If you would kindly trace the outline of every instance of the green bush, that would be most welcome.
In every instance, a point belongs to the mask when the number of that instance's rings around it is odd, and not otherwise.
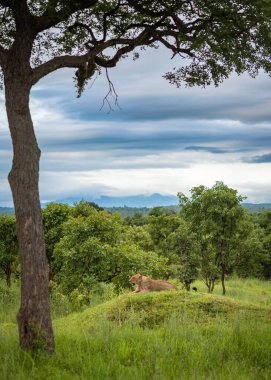
[[[65,294],[70,294],[78,289],[78,295],[74,296],[76,300],[80,294],[80,302],[88,301],[88,294],[98,287],[98,283],[108,283],[112,282],[119,293],[124,288],[130,287],[128,279],[135,273],[140,272],[146,275],[157,277],[163,276],[165,272],[167,259],[160,257],[154,252],[145,252],[136,245],[121,239],[122,225],[120,219],[117,215],[110,215],[103,211],[100,211],[92,208],[87,216],[79,216],[75,218],[70,218],[63,226],[63,237],[56,246],[53,254],[54,260],[53,259],[54,266],[53,270],[55,274],[54,279],[61,288],[61,292]]]

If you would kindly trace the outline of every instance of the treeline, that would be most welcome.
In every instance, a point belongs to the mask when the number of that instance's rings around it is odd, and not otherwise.
[[[226,293],[225,278],[233,273],[241,277],[256,277],[271,280],[271,210],[253,216],[240,203],[244,200],[235,190],[218,181],[211,189],[201,186],[192,188],[190,196],[178,193],[181,207],[180,212],[161,207],[155,207],[146,215],[137,214],[123,218],[117,213],[108,213],[94,203],[82,201],[72,207],[63,204],[51,203],[42,210],[47,257],[50,269],[51,286],[58,289],[63,294],[80,296],[86,303],[91,292],[102,291],[103,284],[112,283],[116,292],[129,287],[128,279],[133,274],[138,272],[156,278],[171,278],[178,279],[188,291],[194,279],[202,278],[211,293],[217,281],[222,281],[223,293]],[[0,220],[0,269],[10,287],[11,275],[19,278],[20,272],[15,227],[15,220],[13,216],[1,215]]]

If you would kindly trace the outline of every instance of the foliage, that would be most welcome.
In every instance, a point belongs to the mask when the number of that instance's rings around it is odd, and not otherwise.
[[[150,251],[154,250],[154,244],[151,237],[150,233],[149,233],[147,228],[141,226],[133,225],[134,226],[129,226],[124,228],[123,230],[122,237],[123,241],[128,243],[128,242],[132,243],[136,245],[140,248],[145,251]]]
[[[258,237],[258,244],[262,244],[262,250],[258,265],[260,265],[261,268],[258,275],[263,277],[266,279],[271,279],[271,211],[265,211],[265,212],[258,214],[255,219],[255,223],[260,226]]]
[[[112,1],[93,1],[77,2],[76,1],[28,1],[28,11],[36,28],[31,60],[33,67],[37,67],[46,60],[48,62],[45,67],[40,67],[34,72],[39,79],[53,70],[65,66],[78,67],[76,78],[79,96],[83,90],[87,81],[102,67],[111,67],[116,65],[118,61],[128,53],[142,46],[157,47],[157,42],[171,50],[174,56],[186,57],[182,65],[178,65],[174,71],[165,75],[170,82],[178,85],[185,81],[189,86],[196,85],[220,84],[234,70],[239,74],[247,70],[254,77],[262,66],[268,72],[270,68],[270,28],[267,3],[249,0],[223,2],[219,0],[208,2],[201,0],[187,2],[172,0],[162,3],[157,1],[151,2],[127,0],[122,2]],[[14,41],[19,6],[12,2],[1,1],[0,10],[6,17],[0,42],[4,48],[9,49]],[[64,54],[82,59],[73,59],[71,64],[69,59],[54,60]]]
[[[178,228],[168,236],[165,243],[166,249],[167,254],[172,265],[171,266],[172,270],[175,266],[175,273],[172,273],[173,277],[176,277],[181,280],[185,289],[190,291],[190,286],[192,282],[196,279],[198,274],[199,258],[199,247],[196,239],[193,233],[190,232],[189,227],[186,222],[182,219],[180,219],[180,224]]]
[[[57,245],[54,252],[54,270],[56,274],[55,279],[61,286],[65,293],[69,293],[77,289],[84,289],[88,292],[91,292],[93,288],[98,286],[97,283],[107,282],[113,282],[118,290],[119,289],[129,286],[128,280],[131,275],[139,271],[147,275],[161,275],[165,270],[166,260],[158,257],[154,252],[145,252],[132,243],[121,241],[120,237],[122,228],[120,217],[116,214],[110,215],[105,212],[90,208],[88,216],[80,216],[71,218],[63,225],[64,236]]]
[[[51,267],[51,264],[53,252],[55,246],[59,241],[62,236],[62,225],[68,218],[71,214],[71,208],[67,205],[59,203],[54,203],[52,202],[48,204],[42,211],[44,234],[46,248],[46,252],[50,267]]]
[[[155,207],[150,211],[148,218],[148,225],[147,227],[154,244],[155,244],[156,248],[162,252],[164,251],[164,243],[167,237],[179,227],[181,223],[179,216],[173,212],[172,212],[161,207]]]
[[[89,216],[93,208],[97,210],[98,211],[103,211],[103,208],[98,205],[94,202],[91,202],[82,200],[82,201],[79,202],[74,204],[74,206],[72,209],[72,214],[74,217],[83,216]]]
[[[234,264],[234,270],[238,276],[245,278],[254,277],[264,277],[263,262],[266,256],[263,243],[264,238],[264,234],[262,229],[253,223],[249,215],[246,220],[243,221],[241,241],[243,243],[239,245]]]
[[[130,216],[126,216],[124,220],[124,222],[126,225],[135,226],[142,226],[147,224],[147,220],[146,215],[148,214],[149,210],[150,209],[146,209],[146,214],[144,210],[141,215],[140,211],[139,213],[137,208],[137,212],[133,214]],[[128,207],[123,209],[126,211],[126,209],[131,209],[129,208]],[[123,211],[120,213],[122,216]],[[133,211],[130,212],[133,213]]]
[[[247,237],[246,227],[244,221],[247,215],[240,203],[244,198],[238,195],[236,190],[230,188],[221,182],[217,182],[212,188],[207,188],[203,186],[194,187],[191,191],[191,199],[187,198],[183,193],[178,194],[182,208],[182,213],[186,220],[188,220],[192,229],[196,234],[201,248],[201,258],[202,274],[205,276],[206,284],[211,292],[215,278],[217,274],[217,269],[221,272],[222,286],[226,275],[232,272],[237,252],[242,243]],[[223,285],[223,293],[225,293],[225,289]]]
[[[11,286],[11,275],[13,270],[15,270],[15,263],[18,262],[18,245],[16,235],[16,227],[15,218],[12,216],[0,215],[0,268],[4,273],[6,281],[7,286]]]

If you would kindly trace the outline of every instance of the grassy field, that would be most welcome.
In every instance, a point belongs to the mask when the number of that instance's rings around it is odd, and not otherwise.
[[[1,358],[0,371],[0,379],[49,379],[93,379],[98,380],[109,379],[132,380],[139,379],[179,380],[194,379],[230,379],[271,379],[271,283],[257,280],[248,280],[232,279],[227,282],[228,296],[224,297],[218,294],[208,295],[203,284],[199,280],[195,285],[199,288],[197,293],[181,291],[135,295],[125,294],[79,312],[70,314],[59,319],[55,310],[54,324],[57,354],[54,358],[42,355],[35,359],[18,348],[17,328],[15,322],[15,311],[18,306],[18,288],[14,287],[8,297],[3,290],[0,295],[1,310],[0,319],[0,354]],[[65,311],[55,308],[60,315],[65,315],[71,308],[64,304]],[[221,289],[217,286],[216,293],[220,293]]]

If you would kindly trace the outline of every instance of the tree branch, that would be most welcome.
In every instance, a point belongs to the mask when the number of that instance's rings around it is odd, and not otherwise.
[[[32,85],[33,85],[39,81],[42,78],[48,74],[53,72],[61,68],[77,68],[92,58],[93,58],[91,54],[87,53],[81,56],[74,56],[66,55],[64,56],[56,57],[42,64],[36,68],[32,70],[32,81],[31,79]]]
[[[15,5],[14,4],[14,0],[0,0],[0,5],[5,6],[3,7],[8,7],[12,9],[13,9]]]
[[[68,55],[64,56],[56,57],[37,67],[33,69],[32,74],[32,85],[38,82],[41,78],[54,71],[64,67],[71,68],[78,68],[85,63],[92,60],[98,65],[104,67],[114,67],[123,55],[131,51],[137,46],[143,45],[147,45],[152,42],[151,37],[149,30],[143,30],[137,37],[132,39],[126,38],[115,38],[101,43],[90,50],[87,53],[80,56],[72,56]],[[106,59],[99,56],[104,50],[110,47],[114,47],[117,45],[126,45],[119,48],[114,56],[110,59]]]
[[[1,67],[5,66],[7,57],[7,52],[1,44],[0,47],[0,63]]]
[[[127,0],[128,4],[133,7],[136,11],[138,11],[142,14],[144,14],[154,18],[159,17],[170,16],[174,10],[171,8],[166,11],[164,9],[160,11],[153,11],[149,6],[145,7],[143,5],[139,4],[138,0]],[[147,4],[150,5],[151,5],[151,3]]]
[[[99,0],[83,0],[74,2],[70,2],[65,8],[59,11],[56,11],[56,8],[58,1],[54,0],[49,0],[46,11],[41,15],[43,16],[35,17],[36,26],[36,30],[38,33],[50,28],[61,22],[66,20],[74,13],[78,11],[86,9],[94,6]]]

